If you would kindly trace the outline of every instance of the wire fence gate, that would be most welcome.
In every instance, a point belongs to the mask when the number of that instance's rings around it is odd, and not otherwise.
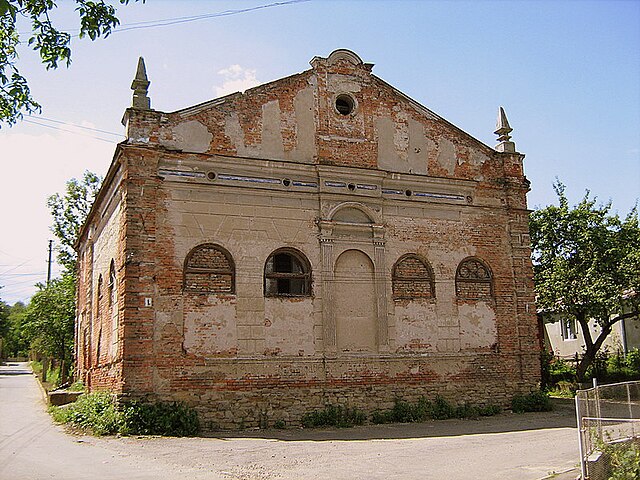
[[[579,441],[581,476],[582,480],[607,480],[611,475],[611,457],[616,448],[623,448],[631,442],[640,443],[640,381],[601,385],[594,384],[593,388],[576,391],[575,401]]]

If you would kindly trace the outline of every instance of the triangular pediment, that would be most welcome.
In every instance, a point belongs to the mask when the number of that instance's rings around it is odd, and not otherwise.
[[[163,115],[165,119],[160,128],[159,143],[166,148],[186,152],[237,156],[241,157],[378,169],[394,172],[450,177],[477,178],[484,163],[495,154],[494,150],[467,134],[424,106],[371,73],[373,65],[362,61],[359,56],[347,49],[334,50],[327,58],[315,57],[310,61],[312,69],[246,90]]]

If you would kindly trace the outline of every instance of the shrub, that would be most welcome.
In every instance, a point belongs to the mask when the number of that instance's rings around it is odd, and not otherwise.
[[[498,414],[502,411],[501,407],[500,407],[496,405],[487,405],[483,407],[479,407],[479,412],[478,412],[480,416],[493,416]]]
[[[551,411],[553,407],[547,392],[537,391],[533,391],[527,394],[513,397],[512,402],[512,410],[514,413],[539,412]]]
[[[371,421],[376,424],[397,422],[398,423],[420,422],[428,419],[439,420],[454,418],[476,418],[480,416],[490,416],[495,415],[501,412],[501,408],[495,405],[477,406],[466,404],[454,406],[444,399],[438,396],[434,401],[430,401],[422,397],[415,403],[411,403],[397,399],[392,409],[384,411],[377,411],[372,414]]]
[[[176,402],[168,403],[153,403],[131,402],[122,407],[122,424],[120,428],[120,433],[171,436],[192,436],[198,433],[199,425],[197,413],[192,409],[181,403]]]
[[[554,354],[546,349],[541,352],[540,356],[541,376],[541,386],[544,390],[548,388],[552,385],[551,378],[551,365],[554,360]]]
[[[576,372],[575,367],[563,359],[559,358],[552,358],[549,365],[549,380],[545,387],[551,387],[561,381],[572,382],[575,380]]]
[[[640,352],[637,348],[627,353],[626,360],[626,364],[628,368],[632,370],[634,374],[640,374]]]
[[[328,405],[322,410],[318,410],[305,414],[302,419],[303,426],[307,428],[326,426],[333,426],[343,428],[358,425],[362,425],[366,419],[365,414],[357,409],[345,407],[338,405]]]
[[[442,420],[456,417],[456,409],[451,404],[441,397],[437,396],[435,400],[430,406],[428,410],[429,417],[435,420]]]
[[[572,398],[575,396],[575,392],[577,388],[577,384],[570,382],[565,381],[561,381],[556,384],[554,388],[547,392],[554,397],[568,398]]]
[[[609,456],[612,474],[608,480],[628,480],[640,478],[640,446],[633,443],[626,443],[624,444],[611,445],[606,448],[606,452]]]
[[[50,411],[55,421],[59,423],[67,423],[89,431],[96,435],[123,434],[149,434],[171,436],[189,436],[197,433],[199,426],[196,412],[183,404],[179,403],[151,403],[133,402],[121,405],[117,405],[115,398],[112,394],[105,392],[81,395],[76,402],[62,407],[51,407]]]
[[[69,423],[77,427],[88,430],[97,435],[105,435],[118,433],[121,423],[121,415],[116,407],[114,399],[110,393],[94,393],[80,396],[76,402],[62,407],[51,407],[50,410],[55,421],[62,423]]]
[[[85,390],[84,385],[81,381],[76,381],[78,382],[75,382],[70,385],[67,390],[72,392],[76,392],[80,391],[81,392]]]

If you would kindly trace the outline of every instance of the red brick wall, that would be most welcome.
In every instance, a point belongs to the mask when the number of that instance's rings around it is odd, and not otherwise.
[[[130,396],[184,401],[196,407],[208,427],[259,426],[281,420],[295,425],[305,412],[329,403],[349,404],[367,411],[390,407],[397,396],[409,400],[440,395],[453,401],[507,405],[512,395],[536,387],[540,374],[526,207],[527,180],[523,177],[520,154],[498,154],[439,118],[427,114],[369,72],[370,67],[341,61],[331,65],[319,60],[312,70],[251,90],[190,114],[128,110],[130,143],[119,146],[122,175],[122,216],[117,259],[120,321],[118,358],[97,360],[95,329],[91,363],[82,367],[91,389],[112,389]],[[331,205],[347,200],[366,203],[379,212],[387,257],[376,277],[390,297],[389,316],[397,305],[431,305],[437,328],[457,332],[454,320],[443,317],[458,308],[482,304],[495,324],[495,341],[474,350],[457,348],[453,337],[432,348],[422,338],[410,338],[392,354],[337,357],[325,349],[322,326],[310,322],[311,353],[281,356],[258,339],[271,324],[287,318],[266,318],[261,284],[266,256],[277,247],[301,248],[312,264],[314,298],[305,301],[314,315],[322,315],[322,266],[317,222]],[[219,205],[252,227],[221,239],[222,229],[190,234],[195,242],[178,255],[179,230],[185,227],[170,209],[178,185],[158,175],[160,164],[183,168],[192,163],[199,173],[219,168],[222,155],[246,166],[252,175],[279,179],[284,169],[302,173],[285,162],[271,162],[258,156],[263,141],[262,108],[268,102],[278,102],[284,156],[294,155],[301,133],[296,122],[296,94],[314,85],[314,156],[303,161],[317,170],[303,172],[321,181],[318,164],[342,167],[358,183],[394,180],[414,187],[469,192],[462,203],[451,200],[430,204],[408,196],[388,199],[380,191],[324,194],[312,189],[274,197],[266,187],[243,186],[250,195],[262,194],[250,215],[232,211],[247,202],[235,186]],[[426,161],[427,177],[378,171],[379,144],[377,118],[390,118],[399,128],[419,121],[433,145]],[[204,355],[185,348],[185,319],[188,314],[210,315],[209,334],[231,330],[216,315],[215,305],[242,309],[247,346],[230,340]],[[208,152],[197,154],[164,150],[172,128],[187,118],[202,123],[213,136]],[[295,211],[311,196],[318,210],[292,235],[285,234],[265,210],[283,205]],[[358,106],[351,117],[334,111],[336,80],[359,85],[352,93]],[[95,317],[110,318],[102,304],[97,305],[86,275],[80,275],[78,312],[91,311]],[[459,263],[470,257],[482,260],[491,271],[491,282],[459,278]],[[224,124],[232,114],[237,116],[246,156],[240,157],[237,139],[230,138]],[[206,248],[187,256],[194,246],[218,243],[225,247],[236,241],[235,255],[231,261],[218,249]],[[222,186],[206,183],[180,184],[181,196],[189,187],[194,196],[206,188],[223,196]],[[196,214],[211,219],[218,215],[213,205],[198,197],[203,206]],[[438,156],[445,144],[453,144],[453,162],[447,166]],[[107,296],[108,270],[103,273],[104,302]],[[261,258],[256,252],[278,240]],[[253,284],[234,271],[240,265]],[[296,243],[309,237],[314,240],[301,247]],[[395,265],[404,254],[417,254]],[[88,249],[87,234],[80,244]],[[435,307],[449,302],[444,312]],[[96,214],[88,221],[99,222]]]

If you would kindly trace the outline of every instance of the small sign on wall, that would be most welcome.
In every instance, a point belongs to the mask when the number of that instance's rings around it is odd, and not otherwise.
[[[150,297],[145,297],[144,300],[144,306],[147,307],[152,307],[152,298]]]

